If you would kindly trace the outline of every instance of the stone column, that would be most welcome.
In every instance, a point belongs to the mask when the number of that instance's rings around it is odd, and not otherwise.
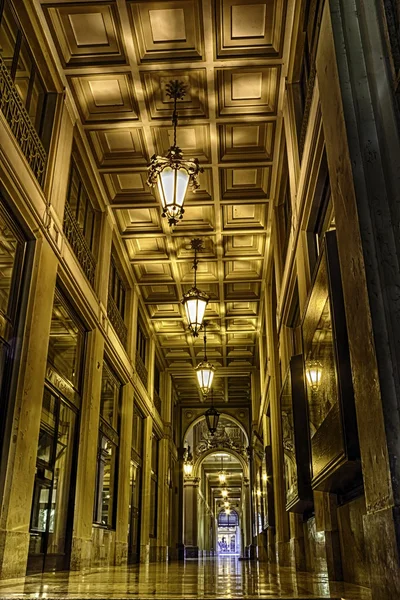
[[[130,492],[130,469],[131,457],[132,435],[133,409],[133,402],[134,390],[132,384],[128,383],[123,388],[122,395],[121,418],[119,453],[118,486],[116,537],[115,562],[116,565],[126,564],[128,555],[128,539]]]
[[[400,287],[399,242],[398,230],[400,201],[398,180],[400,149],[399,131],[390,74],[385,60],[386,50],[382,35],[382,3],[372,0],[363,2],[331,0],[325,4],[316,63],[318,85],[337,230],[338,247],[348,328],[349,345],[367,512],[364,518],[364,532],[371,568],[372,599],[387,600],[400,597],[400,470],[399,451],[400,417],[399,405],[400,319],[398,291]]]
[[[104,338],[100,331],[96,329],[88,334],[87,346],[84,375],[84,386],[81,410],[79,442],[78,465],[76,483],[75,505],[70,570],[80,570],[90,566],[92,551],[92,529],[96,478],[99,423],[102,372],[104,353]]]
[[[158,524],[157,539],[156,560],[161,561],[167,560],[168,540],[169,512],[170,511],[169,502],[169,486],[167,480],[167,472],[169,464],[169,438],[162,438],[159,442],[159,461],[158,484]]]
[[[198,488],[200,480],[199,478],[186,478],[184,481],[184,536],[185,558],[198,558]]]
[[[27,307],[27,313],[15,401],[13,421],[13,431],[4,478],[4,486],[1,501],[0,534],[0,577],[5,578],[21,577],[25,575],[29,543],[29,531],[38,442],[50,328],[58,262],[52,249],[46,240],[40,239],[36,241],[35,256],[31,273],[30,296]]]
[[[269,285],[266,296],[266,315],[267,331],[269,331],[268,342],[269,370],[271,378],[270,383],[270,408],[271,430],[271,440],[273,475],[273,480],[276,545],[277,560],[281,566],[288,566],[290,562],[289,527],[288,516],[286,510],[286,500],[284,482],[284,466],[281,417],[280,410],[280,377],[277,353],[278,343],[276,328],[276,303],[273,298],[273,291]]]
[[[144,419],[143,438],[143,459],[142,478],[141,519],[140,542],[140,563],[148,563],[150,559],[150,506],[151,484],[151,471],[152,449],[152,433],[153,419],[149,416]]]

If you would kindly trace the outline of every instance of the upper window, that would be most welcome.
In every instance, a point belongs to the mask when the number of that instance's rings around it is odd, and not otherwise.
[[[111,255],[109,282],[107,314],[120,340],[124,346],[126,346],[128,330],[124,321],[126,301],[126,288],[120,274],[114,254]]]
[[[71,167],[67,201],[70,209],[83,235],[90,250],[93,250],[94,245],[95,227],[95,220],[96,212],[92,205],[89,196],[83,183],[76,165],[73,160]]]
[[[146,361],[146,357],[147,339],[142,327],[140,323],[138,323],[137,334],[137,342],[136,347],[137,353],[140,357],[145,365]]]
[[[90,283],[94,285],[96,262],[94,252],[96,229],[96,211],[93,206],[74,160],[72,160],[67,198],[64,215],[63,229],[67,239],[71,246],[78,261]]]
[[[23,257],[25,244],[23,240],[14,228],[5,211],[3,211],[0,203],[0,313],[11,318],[15,311],[14,289],[16,293],[20,277],[20,268]]]
[[[109,287],[109,293],[113,299],[118,310],[123,320],[124,319],[125,313],[126,293],[126,289],[122,279],[120,275],[114,255],[112,255],[111,258],[110,270]]]
[[[43,139],[45,131],[48,127],[48,114],[45,120],[47,93],[33,56],[16,15],[10,3],[6,0],[4,3],[0,2],[0,55],[8,71],[22,101],[39,136]]]

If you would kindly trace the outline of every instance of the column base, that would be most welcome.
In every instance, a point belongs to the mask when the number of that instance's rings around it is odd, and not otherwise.
[[[290,540],[291,560],[292,564],[294,565],[297,571],[307,571],[306,556],[304,538],[293,538]]]
[[[26,575],[26,570],[29,546],[29,533],[7,531],[2,529],[0,532],[0,578],[3,579],[23,577]]]
[[[86,568],[90,568],[91,564],[92,544],[92,538],[78,538],[74,537],[72,540],[71,554],[70,565],[70,570],[77,571],[82,570]]]
[[[199,556],[199,548],[196,546],[185,546],[185,559],[197,559]]]
[[[280,566],[291,566],[291,554],[290,541],[286,542],[276,542],[276,554],[277,564]]]
[[[398,567],[400,560],[400,507],[395,507],[368,514],[363,517],[364,532],[370,567],[370,585],[372,593],[372,600],[391,600],[394,598],[400,598],[400,572]]]

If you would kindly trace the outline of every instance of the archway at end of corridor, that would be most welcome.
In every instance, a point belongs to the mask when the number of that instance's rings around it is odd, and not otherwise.
[[[217,432],[213,437],[209,434],[205,419],[196,420],[186,432],[184,443],[186,449],[190,446],[193,457],[193,468],[191,473],[185,473],[183,481],[183,539],[185,550],[185,558],[193,558],[213,556],[245,556],[251,543],[251,509],[249,483],[249,467],[246,449],[248,444],[246,433],[238,423],[227,415],[221,415]]]

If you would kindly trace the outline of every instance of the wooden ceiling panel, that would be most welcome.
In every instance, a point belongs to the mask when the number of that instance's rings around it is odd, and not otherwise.
[[[258,115],[272,116],[276,115],[278,99],[280,71],[280,67],[276,66],[264,67],[261,66],[257,67],[253,67],[226,69],[216,69],[216,85],[218,97],[218,116],[223,117],[231,116]]]
[[[273,58],[281,56],[284,9],[285,0],[252,0],[248,2],[244,0],[216,0],[217,37],[217,57],[222,58],[256,56]]]
[[[73,76],[67,76],[82,119],[82,123],[105,122],[124,120],[137,120],[139,115],[133,88],[132,77],[130,72],[123,73],[118,72],[108,73]]]
[[[245,162],[272,161],[273,157],[275,134],[275,121],[267,122],[244,123],[230,124],[218,124],[219,143],[219,158],[220,162],[237,162],[241,163]]]
[[[141,75],[145,94],[146,102],[150,119],[164,119],[170,121],[173,108],[173,100],[167,96],[165,86],[172,80],[180,80],[186,87],[186,95],[182,100],[178,100],[178,105],[179,115],[184,118],[193,117],[208,117],[207,98],[206,69],[191,69],[179,70],[171,69],[173,70],[151,71],[142,71]]]
[[[114,168],[117,167],[146,166],[149,160],[149,155],[146,149],[144,137],[142,128],[131,128],[123,127],[108,129],[93,129],[87,131],[89,141],[91,145],[98,167],[105,169],[110,167]]]
[[[128,2],[130,11],[131,23],[138,55],[138,62],[150,62],[184,60],[203,60],[204,51],[202,17],[200,0],[176,0],[152,2],[148,1],[133,1]]]
[[[249,234],[247,235],[224,236],[224,257],[230,258],[255,257],[264,258],[265,248],[265,235]]]
[[[116,4],[112,2],[100,3],[70,4],[44,4],[43,9],[51,31],[60,59],[66,68],[82,65],[97,65],[126,64],[125,52],[122,37],[119,15]]]
[[[272,166],[259,167],[250,165],[246,167],[224,168],[220,169],[221,189],[221,199],[226,201],[239,200],[253,200],[258,199],[266,201],[269,197],[270,193],[270,186]]]
[[[203,164],[211,162],[211,153],[209,125],[191,125],[181,125],[179,129],[177,141],[185,156],[191,158],[197,158]],[[161,127],[152,127],[152,132],[156,153],[160,155],[165,155],[169,148],[173,143],[173,126],[163,126]]]
[[[147,174],[146,171],[125,171],[123,172],[102,173],[102,178],[104,182],[112,205],[129,205],[133,207],[138,206],[158,206],[157,201],[153,194],[153,190],[146,185]]]

